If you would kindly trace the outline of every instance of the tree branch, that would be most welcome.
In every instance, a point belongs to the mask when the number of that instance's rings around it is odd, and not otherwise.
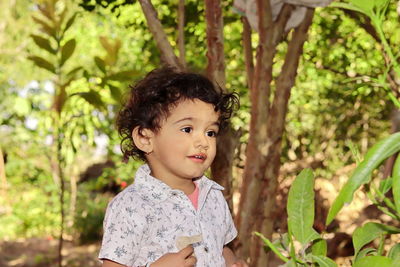
[[[185,51],[184,25],[185,23],[185,0],[179,0],[178,13],[178,37],[179,57],[179,61],[182,67],[186,68]]]
[[[139,0],[140,3],[148,24],[149,29],[153,36],[155,40],[157,46],[160,51],[162,61],[167,64],[177,68],[183,71],[183,68],[174,52],[172,47],[167,38],[160,21],[158,18],[157,13],[155,9],[150,0]]]
[[[205,0],[205,13],[207,28],[206,27],[207,39],[207,59],[208,57],[207,73],[210,79],[216,82],[224,91],[226,82],[225,73],[225,60],[224,53],[223,30],[223,23],[221,3],[220,0]]]

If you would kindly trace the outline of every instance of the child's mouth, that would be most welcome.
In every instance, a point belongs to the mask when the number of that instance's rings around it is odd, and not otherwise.
[[[206,154],[201,153],[197,154],[196,154],[188,157],[194,161],[199,162],[204,162],[206,160],[207,156]]]

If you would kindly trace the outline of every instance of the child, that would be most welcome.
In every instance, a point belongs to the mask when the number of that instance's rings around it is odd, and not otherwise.
[[[223,188],[203,175],[212,163],[216,153],[216,137],[231,115],[232,111],[238,100],[234,94],[225,94],[216,89],[208,79],[198,74],[179,72],[171,68],[162,68],[151,72],[142,80],[133,86],[126,104],[119,114],[117,121],[118,130],[122,137],[121,146],[125,161],[132,157],[142,159],[147,163],[139,168],[135,176],[135,182],[115,197],[108,206],[104,223],[104,235],[99,257],[103,262],[103,267],[122,266],[180,267],[187,266],[207,267],[248,266],[242,261],[238,261],[232,252],[226,245],[236,237],[237,233],[226,202],[221,191]]]

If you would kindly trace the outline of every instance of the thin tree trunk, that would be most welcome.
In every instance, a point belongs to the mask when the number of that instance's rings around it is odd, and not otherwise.
[[[207,38],[207,59],[208,57],[207,73],[208,77],[213,81],[224,91],[226,91],[225,61],[224,52],[223,27],[223,18],[221,4],[220,0],[205,0],[205,10]],[[231,210],[233,211],[232,172],[234,153],[238,143],[239,137],[230,124],[226,130],[222,135],[218,137],[217,148],[217,153],[214,161],[211,167],[212,175],[213,179],[218,183],[222,185],[225,189],[223,193]]]
[[[245,62],[247,78],[247,84],[250,89],[253,81],[254,71],[253,54],[251,38],[251,27],[246,17],[242,17],[241,19],[243,24],[242,41],[243,46],[244,50]]]
[[[179,60],[175,54],[171,45],[167,38],[160,21],[158,18],[157,13],[155,9],[150,0],[139,0],[140,3],[148,24],[149,29],[153,36],[155,40],[157,46],[160,51],[162,61],[167,64],[171,66],[175,67],[180,70],[184,70],[179,61]]]
[[[184,32],[185,18],[185,0],[179,0],[178,13],[178,39],[179,55],[179,59],[180,65],[184,68],[186,68],[185,51],[185,36]]]
[[[268,143],[270,144],[267,157],[267,163],[262,186],[262,194],[258,201],[262,216],[257,216],[255,224],[256,230],[260,229],[260,232],[268,238],[272,237],[274,223],[276,216],[275,206],[280,164],[282,135],[283,136],[288,105],[291,89],[295,82],[299,60],[302,54],[303,45],[307,38],[307,32],[312,21],[314,9],[308,8],[304,20],[294,31],[291,40],[289,44],[284,63],[282,67],[281,72],[276,81],[276,89],[274,99],[269,113],[267,129]],[[253,254],[254,262],[253,266],[268,266],[268,255],[265,253],[261,242],[257,242],[252,250]]]
[[[236,217],[236,223],[239,229],[238,240],[236,245],[239,255],[246,260],[250,258],[250,250],[258,240],[254,240],[252,233],[255,229],[256,217],[264,215],[258,206],[258,202],[262,192],[262,182],[264,178],[266,166],[270,164],[267,160],[268,147],[270,146],[267,134],[267,122],[270,109],[269,104],[272,76],[272,68],[277,44],[281,39],[284,32],[284,27],[291,11],[291,7],[285,4],[277,21],[272,25],[271,9],[269,1],[258,1],[257,3],[259,18],[259,43],[257,48],[256,63],[252,86],[250,92],[251,104],[251,114],[249,138],[246,150],[246,162],[243,175],[243,179],[238,213]]]

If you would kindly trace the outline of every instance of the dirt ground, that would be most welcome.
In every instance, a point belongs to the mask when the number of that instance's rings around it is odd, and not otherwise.
[[[0,267],[53,267],[57,266],[57,259],[58,241],[54,240],[41,239],[37,238],[30,239],[24,239],[13,241],[0,241]],[[63,251],[63,266],[74,267],[100,267],[101,265],[97,258],[100,242],[95,244],[90,244],[82,246],[74,246],[71,242],[65,241],[65,245]]]

